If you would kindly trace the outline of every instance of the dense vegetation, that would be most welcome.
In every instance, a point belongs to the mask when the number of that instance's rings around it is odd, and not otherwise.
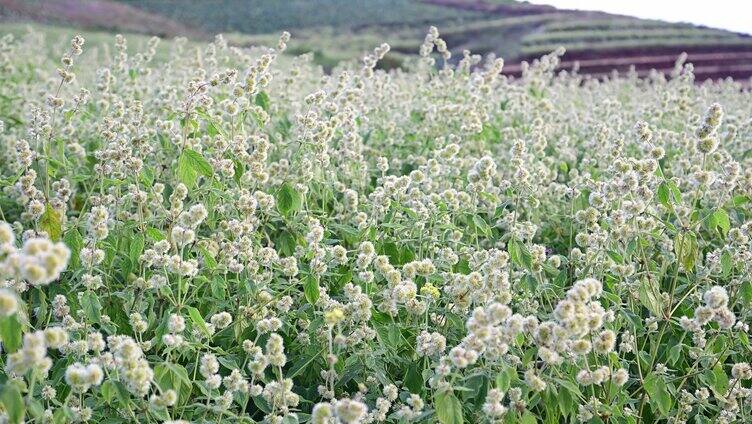
[[[752,100],[735,82],[695,85],[692,65],[678,61],[673,76],[587,80],[576,74],[554,74],[562,50],[523,67],[521,79],[502,76],[503,60],[466,54],[457,62],[434,27],[403,71],[376,69],[390,47],[382,44],[356,65],[345,65],[325,75],[309,55],[282,61],[290,34],[283,34],[273,48],[239,49],[219,37],[205,47],[178,40],[159,55],[159,39],[150,39],[137,51],[121,36],[92,50],[80,35],[50,60],[47,52],[56,42],[36,32],[0,40],[0,362],[0,404],[5,422],[189,423],[559,423],[748,422],[752,419],[749,326],[751,311]]]
[[[482,14],[422,3],[414,0],[289,0],[285,1],[271,0],[223,0],[207,2],[188,0],[117,0],[127,4],[197,26],[210,33],[221,32],[239,32],[251,34],[261,34],[292,29],[297,30],[313,27],[331,26],[346,31],[365,26],[374,27],[397,24],[402,25],[425,24],[447,20],[478,19]]]

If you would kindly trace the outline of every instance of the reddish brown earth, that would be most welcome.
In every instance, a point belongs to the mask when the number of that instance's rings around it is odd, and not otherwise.
[[[623,73],[632,69],[636,70],[639,76],[648,76],[653,69],[666,74],[673,72],[675,62],[681,52],[676,49],[659,48],[655,49],[643,49],[632,51],[623,50],[595,52],[574,53],[570,55],[566,54],[557,69],[570,71],[577,67],[578,73],[599,77],[611,75],[614,70]],[[699,82],[709,79],[715,79],[731,77],[737,80],[744,80],[752,77],[752,47],[739,47],[724,52],[720,49],[707,48],[701,49],[687,48],[687,58],[686,62],[694,65],[695,79]],[[513,63],[504,67],[503,73],[518,78],[521,74],[521,64]]]
[[[667,75],[673,71],[676,59],[683,52],[688,53],[687,62],[694,65],[695,81],[700,82],[709,79],[718,79],[730,77],[749,83],[752,73],[752,36],[749,45],[735,45],[722,43],[698,46],[693,44],[671,46],[643,45],[637,47],[604,49],[579,49],[566,52],[558,69],[571,71],[575,66],[580,74],[600,78],[609,76],[615,71],[622,73],[634,69],[640,77],[648,76],[654,69]],[[593,18],[619,18],[624,16],[593,12],[557,9],[551,6],[535,5],[524,3],[498,4],[479,0],[421,0],[428,3],[466,10],[480,11],[501,16],[525,16],[554,13],[569,15],[578,20]],[[533,61],[537,56],[519,55],[506,61],[503,73],[517,78],[521,73],[521,61]],[[530,31],[540,30],[540,27],[532,27]]]

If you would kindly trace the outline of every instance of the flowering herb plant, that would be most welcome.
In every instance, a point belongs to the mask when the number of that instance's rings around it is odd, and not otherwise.
[[[752,421],[749,321],[752,311],[750,199],[752,195],[752,103],[749,92],[733,81],[698,84],[681,57],[672,75],[638,79],[632,74],[599,80],[555,71],[562,50],[526,65],[519,80],[501,76],[503,60],[466,54],[455,62],[436,28],[431,28],[416,58],[403,69],[386,72],[376,66],[390,48],[382,44],[357,64],[346,64],[325,75],[307,56],[283,57],[289,34],[284,33],[275,48],[232,48],[221,36],[202,48],[176,39],[170,57],[156,56],[156,37],[135,53],[122,35],[110,46],[82,55],[84,39],[77,35],[58,65],[39,54],[40,34],[2,38],[0,45],[0,337],[2,341],[0,402],[4,422],[191,423],[560,423],[727,423]]]

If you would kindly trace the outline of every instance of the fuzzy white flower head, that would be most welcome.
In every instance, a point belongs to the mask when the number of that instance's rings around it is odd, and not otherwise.
[[[0,289],[0,317],[7,317],[12,315],[16,313],[18,309],[18,299],[16,295],[12,290],[6,289]]]
[[[337,401],[336,401],[334,410],[337,418],[345,424],[357,424],[362,423],[368,411],[367,406],[362,402],[350,399],[342,399]]]
[[[0,220],[0,245],[9,244],[15,244],[15,235],[12,226],[6,222]]]

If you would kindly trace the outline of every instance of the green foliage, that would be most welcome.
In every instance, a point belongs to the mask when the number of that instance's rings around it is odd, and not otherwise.
[[[47,232],[51,240],[56,241],[60,239],[63,230],[62,225],[62,220],[60,215],[49,203],[45,205],[45,210],[39,221],[39,226],[41,230]]]
[[[307,301],[312,304],[316,303],[320,296],[320,289],[319,284],[315,277],[311,276],[307,276],[304,280],[304,293]]]
[[[177,169],[177,178],[187,186],[190,188],[195,186],[199,176],[203,176],[209,178],[213,175],[213,169],[200,153],[190,149],[185,149],[178,158]]]
[[[0,389],[0,400],[7,414],[7,419],[9,424],[19,424],[24,422],[24,418],[26,407],[20,392],[18,385],[10,381],[6,381]]]
[[[289,182],[282,185],[277,193],[276,198],[277,207],[280,213],[287,216],[301,209],[303,200],[302,196]]]
[[[63,240],[70,250],[71,254],[70,263],[71,267],[78,267],[80,263],[80,252],[83,247],[83,237],[77,229],[72,229],[65,233],[65,236]]]
[[[462,409],[462,405],[458,399],[451,390],[437,392],[434,398],[436,417],[441,424],[461,424],[464,422]]]
[[[270,110],[270,100],[268,95],[264,92],[260,92],[256,95],[255,99],[255,103],[263,109],[264,111],[269,112]]]
[[[652,373],[645,377],[644,387],[650,399],[651,404],[656,411],[662,416],[667,416],[671,409],[672,405],[672,397],[668,390],[663,376]]]
[[[21,324],[18,320],[16,314],[0,318],[0,338],[2,341],[4,351],[13,353],[18,350],[21,346],[23,328]]]

